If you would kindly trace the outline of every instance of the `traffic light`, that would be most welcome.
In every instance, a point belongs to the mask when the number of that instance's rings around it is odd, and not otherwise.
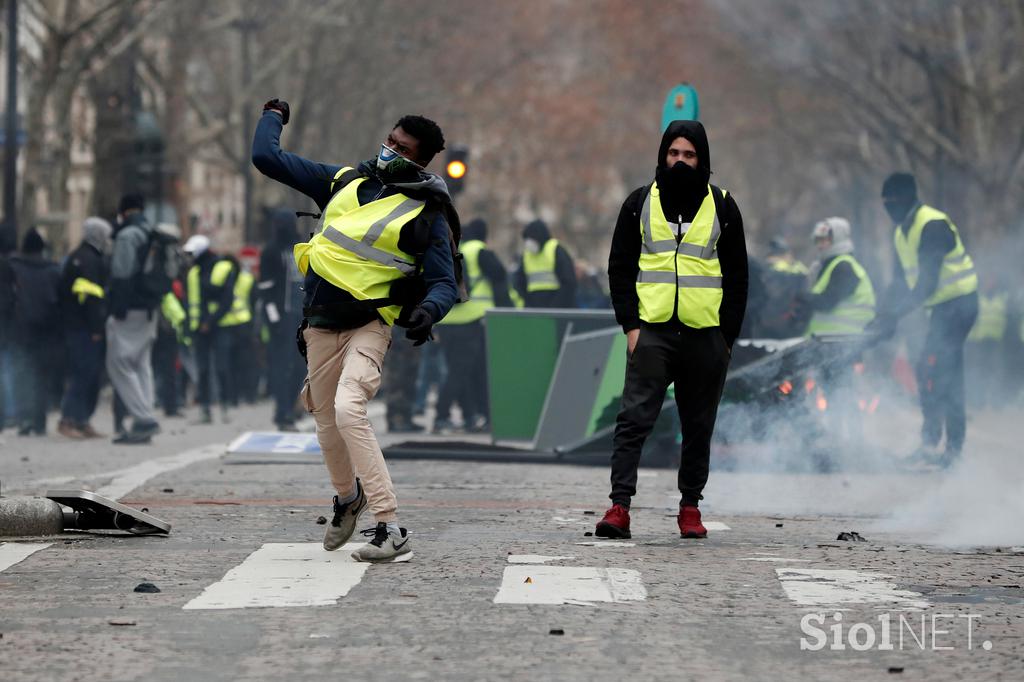
[[[454,146],[448,150],[445,168],[445,177],[447,185],[452,196],[456,195],[464,189],[464,184],[468,169],[468,159],[469,151],[467,147],[461,146]]]

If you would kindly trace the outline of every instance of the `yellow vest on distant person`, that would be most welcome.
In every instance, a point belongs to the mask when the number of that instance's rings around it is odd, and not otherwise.
[[[858,284],[854,292],[837,304],[831,311],[815,311],[808,326],[807,336],[815,336],[860,334],[874,317],[876,301],[872,283],[866,271],[852,255],[845,254],[834,257],[823,270],[811,290],[811,294],[821,294],[828,288],[833,272],[840,263],[849,263],[858,279]]]
[[[466,269],[465,273],[468,278],[470,299],[465,302],[456,304],[442,320],[441,324],[467,324],[483,319],[486,309],[494,307],[493,291],[490,282],[484,277],[479,264],[479,257],[481,252],[486,249],[486,243],[480,240],[469,240],[462,243],[460,249]]]
[[[231,310],[221,319],[217,326],[224,327],[235,326],[249,322],[252,318],[249,296],[254,282],[253,275],[241,269],[235,281]],[[186,283],[189,308],[189,326],[192,331],[198,330],[202,313],[200,270],[199,265],[193,265],[188,272]],[[224,286],[235,264],[226,259],[222,259],[215,263],[211,270],[210,283],[214,286]],[[215,314],[220,306],[217,301],[208,301],[207,306],[207,314]]]
[[[558,241],[550,238],[537,253],[523,252],[523,270],[527,280],[527,293],[533,293],[543,291],[552,291],[560,288],[556,273],[556,252],[559,245]]]
[[[424,210],[425,202],[397,193],[360,206],[356,190],[366,180],[362,176],[350,182],[334,195],[323,211],[322,228],[309,242],[297,244],[294,248],[294,258],[300,272],[305,275],[309,268],[333,285],[349,293],[358,300],[384,299],[388,297],[392,283],[416,272],[415,258],[398,247],[401,230]],[[377,308],[378,315],[390,326],[401,313],[401,306],[393,305]],[[335,182],[350,168],[346,167],[336,172]]]
[[[662,210],[659,187],[654,182],[644,202],[640,218],[642,244],[636,288],[641,320],[652,323],[667,322],[676,309],[679,321],[692,328],[719,327],[719,311],[722,299],[722,273],[717,252],[717,243],[722,231],[710,186],[692,222],[677,226],[668,222]],[[675,241],[677,228],[684,231],[680,242]]]
[[[1000,341],[1004,338],[1008,324],[1008,294],[1006,292],[979,296],[979,311],[977,319],[968,337],[969,341],[975,342],[989,340]]]
[[[915,213],[909,230],[904,234],[901,225],[897,225],[894,236],[895,248],[903,270],[907,286],[912,290],[918,281],[919,271],[919,248],[924,226],[935,219],[946,222],[952,231],[955,239],[955,245],[944,257],[940,271],[938,284],[935,291],[924,305],[930,307],[978,291],[978,280],[972,259],[966,251],[956,227],[945,213],[926,205],[921,205]]]

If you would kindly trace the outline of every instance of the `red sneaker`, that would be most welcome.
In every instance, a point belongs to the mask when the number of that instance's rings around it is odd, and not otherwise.
[[[618,504],[614,504],[611,508],[607,510],[602,520],[597,523],[595,533],[597,537],[622,539],[623,538],[631,538],[630,527],[630,519],[628,509]]]
[[[705,538],[707,535],[707,530],[703,525],[701,521],[701,514],[698,507],[686,505],[681,508],[677,518],[680,533],[682,538]]]

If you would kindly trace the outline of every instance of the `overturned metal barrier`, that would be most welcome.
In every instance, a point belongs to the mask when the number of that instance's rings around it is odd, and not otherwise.
[[[45,497],[72,510],[63,512],[64,530],[118,530],[138,535],[165,534],[170,533],[171,525],[145,512],[131,508],[92,492],[81,490],[51,490],[46,492]]]

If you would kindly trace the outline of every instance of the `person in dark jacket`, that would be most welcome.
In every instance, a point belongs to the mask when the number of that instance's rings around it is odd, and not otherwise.
[[[642,447],[659,416],[668,385],[675,382],[675,397],[682,429],[682,448],[678,482],[681,498],[677,523],[682,537],[704,537],[707,532],[702,523],[698,504],[708,477],[711,439],[732,348],[743,323],[748,285],[747,257],[741,214],[731,194],[709,184],[711,170],[708,140],[703,126],[697,121],[673,121],[665,131],[659,150],[654,182],[634,190],[623,203],[613,235],[608,267],[610,292],[617,321],[626,335],[629,356],[621,409],[617,419],[611,462],[611,507],[596,528],[599,537],[630,537],[628,509],[635,491]]]
[[[513,285],[527,308],[575,308],[577,283],[574,261],[566,249],[556,240],[552,238],[547,224],[541,220],[534,220],[526,225],[522,233],[524,249],[513,277]]]
[[[61,407],[62,418],[57,430],[64,436],[75,439],[103,437],[89,424],[97,403],[104,362],[104,337],[106,314],[105,289],[108,277],[108,265],[106,260],[111,248],[112,226],[103,218],[91,217],[84,221],[82,242],[68,257],[61,272],[60,293],[69,376]]]
[[[295,334],[302,320],[302,276],[295,265],[293,249],[299,238],[294,212],[280,208],[270,215],[272,238],[262,251],[260,258],[260,278],[257,289],[265,321],[270,332],[268,355],[268,389],[274,401],[273,421],[280,431],[295,431],[297,399],[306,371],[301,355],[295,352]]]
[[[58,301],[60,271],[57,264],[43,256],[47,246],[43,233],[32,227],[24,236],[21,253],[9,259],[14,281],[14,313],[11,327],[15,376],[16,406],[19,435],[45,435],[48,398],[48,388],[52,382],[55,365],[54,358],[58,357],[61,340],[61,313]]]
[[[391,344],[393,324],[406,325],[406,337],[420,345],[430,340],[433,325],[443,319],[459,296],[452,245],[458,243],[460,224],[444,179],[425,168],[444,147],[444,136],[436,122],[418,115],[402,116],[384,137],[376,157],[352,167],[313,162],[280,149],[281,128],[290,119],[289,105],[276,99],[267,102],[255,133],[252,155],[254,165],[264,174],[307,195],[322,211],[321,225],[309,241],[296,246],[296,265],[305,275],[304,328],[301,339],[305,347],[308,372],[302,400],[316,421],[318,438],[335,492],[333,517],[326,530],[323,545],[328,552],[339,549],[352,536],[359,514],[368,506],[376,521],[373,538],[351,556],[358,561],[389,562],[411,551],[407,530],[398,526],[396,497],[387,466],[365,410],[379,388],[385,355]],[[415,371],[398,378],[406,383],[414,381]]]
[[[450,414],[452,404],[457,402],[462,413],[463,427],[470,432],[482,432],[488,429],[490,411],[489,406],[484,325],[483,320],[485,311],[490,308],[509,308],[514,306],[508,291],[508,273],[496,254],[486,247],[487,225],[483,219],[477,218],[467,223],[463,231],[462,248],[471,300],[455,307],[442,324],[441,345],[445,355],[447,374],[438,396],[433,432],[452,431],[455,427]]]

